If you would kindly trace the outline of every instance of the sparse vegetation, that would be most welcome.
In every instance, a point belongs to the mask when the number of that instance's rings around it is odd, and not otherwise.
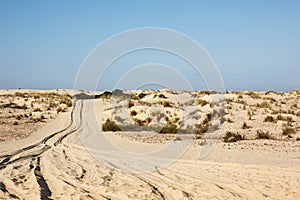
[[[170,133],[174,134],[178,132],[178,128],[177,128],[176,124],[172,123],[170,123],[166,125],[162,127],[162,128],[159,133]]]
[[[137,114],[138,113],[134,110],[133,109],[130,113],[131,116],[136,116]]]
[[[270,132],[266,132],[261,130],[257,130],[256,139],[271,139],[272,138],[269,133]]]
[[[289,124],[293,122],[293,118],[290,116],[283,116],[281,114],[277,115],[277,118],[275,119],[285,121]]]
[[[295,134],[296,132],[294,128],[290,126],[284,126],[282,130],[282,135],[286,135]]]
[[[138,96],[139,100],[140,99],[144,98],[147,94],[145,93],[140,93]]]
[[[60,106],[56,109],[57,113],[62,112],[66,112],[67,110],[67,108],[65,107]]]
[[[200,99],[199,98],[198,103],[200,106],[204,106],[208,104],[210,104],[205,100]]]
[[[228,131],[223,138],[224,142],[234,142],[239,141],[244,139],[244,138],[241,134],[237,133],[235,133]]]
[[[276,121],[273,116],[268,115],[268,117],[267,115],[264,119],[264,122],[268,122],[275,123]]]
[[[226,122],[231,123],[235,122],[230,118],[228,116],[226,119]]]
[[[242,126],[242,129],[247,129],[252,127],[248,126],[246,122],[245,121]]]
[[[60,104],[65,104],[69,107],[73,106],[72,105],[72,101],[69,97],[65,96],[64,95],[60,101]]]
[[[36,112],[40,112],[43,111],[39,108],[36,108],[32,111]]]
[[[264,101],[259,104],[258,102],[257,107],[262,108],[270,108],[270,103],[268,101]]]
[[[166,101],[163,101],[162,100],[161,105],[163,105],[163,107],[172,107],[170,102]]]
[[[115,132],[117,131],[121,131],[121,128],[114,122],[109,119],[105,120],[107,121],[102,125],[102,130],[105,131],[111,131]]]
[[[105,99],[110,99],[112,95],[112,92],[108,91],[106,91],[100,95],[100,98]]]
[[[159,96],[157,97],[165,99],[168,98],[163,94],[159,94]]]
[[[248,94],[251,98],[256,99],[260,99],[261,98],[259,94],[254,92],[248,92]]]
[[[128,108],[130,108],[134,106],[134,103],[130,100],[128,104]]]
[[[252,110],[248,110],[247,114],[248,116],[248,120],[251,120],[252,118],[252,114],[254,114],[250,111]]]

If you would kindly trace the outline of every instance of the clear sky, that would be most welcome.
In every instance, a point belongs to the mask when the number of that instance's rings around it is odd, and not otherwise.
[[[162,27],[176,30],[193,38],[206,49],[220,70],[227,90],[270,90],[285,91],[300,88],[300,0],[271,0],[243,1],[237,0],[203,1],[199,0],[191,1],[150,1],[84,0],[53,0],[49,1],[29,0],[24,1],[18,0],[0,0],[0,88],[35,88],[40,89],[63,88],[72,88],[77,71],[88,53],[98,44],[110,36],[129,29],[143,27]],[[201,83],[198,89],[202,89]],[[112,87],[108,85],[104,89]]]

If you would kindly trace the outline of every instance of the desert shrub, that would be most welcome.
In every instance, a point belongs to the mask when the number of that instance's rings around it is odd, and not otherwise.
[[[258,102],[257,107],[262,108],[270,108],[270,103],[268,101],[264,101],[259,104]]]
[[[270,122],[275,123],[276,121],[273,116],[269,116],[271,115],[267,116],[266,116],[264,120],[264,122]]]
[[[300,112],[299,110],[296,114],[299,118],[300,116]]]
[[[21,107],[20,105],[20,109],[28,109],[27,105],[24,103]]]
[[[293,118],[291,116],[287,116],[285,117],[280,114],[279,114],[276,119],[278,120],[287,121],[289,123],[293,122]]]
[[[249,109],[247,113],[248,115],[248,120],[251,120],[252,118],[252,113]]]
[[[239,99],[235,102],[242,104],[246,105],[245,104],[247,103],[243,100]]]
[[[144,126],[144,122],[142,120],[138,119],[134,119],[135,123],[139,126]]]
[[[25,97],[25,94],[20,92],[16,92],[15,95],[15,96],[19,97],[23,97],[21,98]]]
[[[140,99],[144,98],[147,94],[145,93],[140,93],[138,96],[139,100]]]
[[[271,139],[272,138],[269,133],[270,132],[265,132],[261,130],[257,130],[256,139]]]
[[[72,101],[69,97],[65,96],[60,100],[60,104],[65,104],[69,107],[73,106],[72,105]]]
[[[136,116],[137,114],[138,113],[134,110],[133,109],[130,113],[131,116]]]
[[[16,109],[27,109],[27,105],[25,103],[22,105],[21,106],[13,103],[11,103],[11,107],[12,107]]]
[[[172,123],[171,123],[169,124],[168,124],[162,127],[162,128],[159,133],[177,133],[178,129],[176,125]]]
[[[295,103],[291,105],[290,108],[290,109],[297,108],[298,108],[297,103]]]
[[[20,124],[16,121],[12,124],[14,125],[18,125]]]
[[[200,106],[204,106],[208,104],[210,104],[205,100],[200,99],[199,98],[198,103]]]
[[[251,98],[256,99],[260,99],[261,98],[259,94],[258,93],[250,92],[248,94]]]
[[[67,108],[66,107],[62,107],[60,106],[56,109],[57,113],[62,112],[66,112]]]
[[[134,103],[131,101],[129,101],[128,106],[128,108],[130,108],[134,106]]]
[[[32,111],[37,112],[41,112],[41,109],[40,108],[36,108]]]
[[[132,100],[139,100],[139,97],[136,95],[131,95],[130,98]]]
[[[150,117],[146,118],[145,122],[148,124],[152,121]]]
[[[295,111],[290,109],[289,109],[287,113],[293,115],[295,115]]]
[[[283,127],[282,131],[282,135],[284,135],[295,134],[296,132],[294,128],[290,126],[286,126],[284,127]]]
[[[241,134],[237,133],[235,133],[228,131],[223,138],[224,142],[233,142],[243,140],[244,138]]]
[[[265,97],[262,99],[267,100],[268,100],[273,103],[277,101],[273,98],[271,97]]]
[[[290,116],[288,116],[283,119],[289,123],[293,122],[293,118]]]
[[[107,99],[111,98],[112,94],[112,92],[106,91],[100,95],[100,98]]]
[[[209,128],[209,123],[203,123],[199,125],[196,132],[197,135],[202,134],[208,132]]]
[[[44,122],[42,121],[46,118],[42,115],[38,117],[31,117],[31,121],[35,123],[40,122]]]
[[[108,119],[106,121],[102,126],[102,130],[105,131],[111,131],[115,132],[118,131],[122,131],[118,125],[114,122]]]
[[[164,107],[172,107],[170,103],[171,102],[166,101],[162,101],[161,103],[163,106]]]
[[[242,126],[242,129],[246,129],[250,128],[250,125],[249,127],[245,121]]]
[[[159,94],[160,95],[157,97],[162,98],[166,99],[167,97],[163,94]]]
[[[231,118],[227,117],[226,120],[226,122],[231,123],[233,123],[233,120]]]
[[[246,110],[246,104],[243,105],[243,110]]]
[[[17,120],[21,120],[22,116],[23,115],[18,115],[16,118]]]

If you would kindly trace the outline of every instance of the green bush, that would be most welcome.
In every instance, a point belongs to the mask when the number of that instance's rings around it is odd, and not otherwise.
[[[140,93],[138,96],[139,100],[140,99],[144,98],[147,94],[145,93]]]
[[[108,119],[106,121],[102,126],[102,130],[105,131],[111,131],[115,132],[118,131],[122,131],[120,127],[114,122]]]

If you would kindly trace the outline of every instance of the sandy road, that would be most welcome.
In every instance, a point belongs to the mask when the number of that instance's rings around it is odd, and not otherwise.
[[[90,100],[77,100],[70,115],[69,123],[60,131],[47,133],[44,138],[24,147],[15,146],[13,150],[1,151],[0,158],[0,199],[129,199],[300,199],[300,169],[267,165],[249,165],[237,163],[223,163],[208,161],[188,159],[181,159],[166,168],[158,169],[150,173],[127,173],[117,170],[118,166],[110,167],[109,159],[120,159],[114,152],[103,152],[108,158],[100,162],[90,154],[80,140],[79,136],[89,137],[89,134],[96,134],[95,124],[91,123],[89,113],[93,105]],[[130,141],[120,138],[124,142],[131,146]]]

